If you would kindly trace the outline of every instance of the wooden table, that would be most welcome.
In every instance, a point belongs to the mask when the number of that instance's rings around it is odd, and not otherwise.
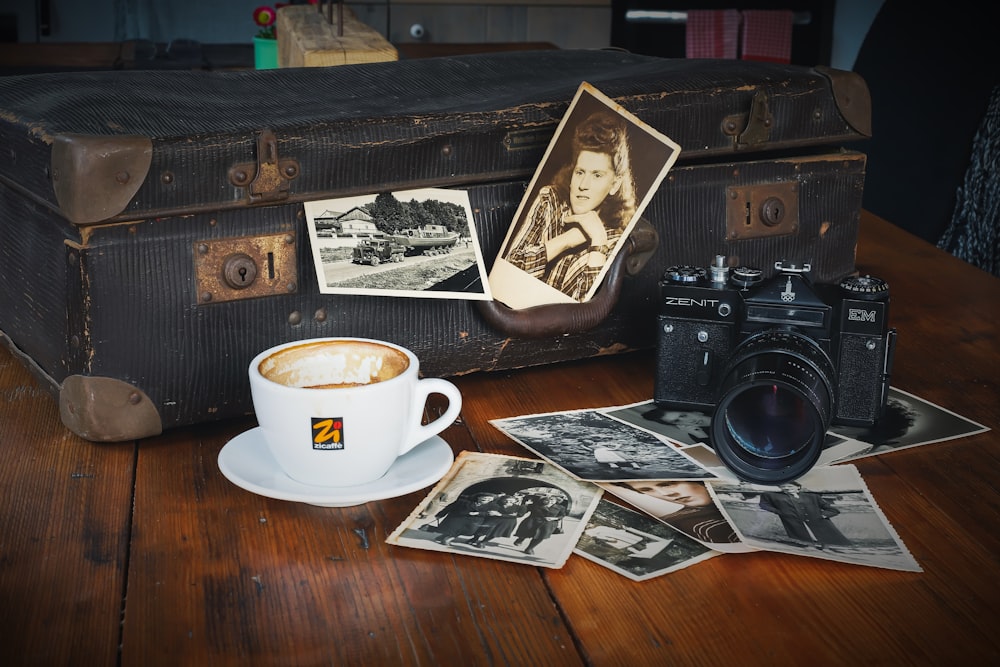
[[[185,428],[135,443],[95,444],[80,440],[61,426],[55,403],[5,350],[0,352],[0,443],[6,457],[0,472],[0,665],[345,665],[984,664],[1000,655],[1000,432],[989,433],[857,461],[870,490],[925,572],[908,573],[765,552],[724,555],[648,582],[634,583],[578,556],[558,570],[389,546],[383,540],[410,512],[426,492],[350,508],[328,509],[259,497],[236,487],[220,474],[216,459],[223,444],[255,423],[244,420]],[[888,279],[893,293],[892,322],[900,331],[893,384],[995,429],[1000,425],[1000,281],[865,213],[858,255],[859,268]],[[491,418],[544,411],[616,405],[647,399],[652,391],[649,353],[642,352],[512,372],[470,375],[457,380],[466,398],[462,419],[443,434],[455,449],[527,455],[487,422]]]

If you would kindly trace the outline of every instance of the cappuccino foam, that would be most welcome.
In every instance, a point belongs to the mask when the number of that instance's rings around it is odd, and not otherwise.
[[[409,358],[394,348],[364,341],[319,341],[286,348],[264,359],[259,366],[260,374],[269,380],[286,386],[305,388],[341,388],[367,385],[397,377],[409,367]]]

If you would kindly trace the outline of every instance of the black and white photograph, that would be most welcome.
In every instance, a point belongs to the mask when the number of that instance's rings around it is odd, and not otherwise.
[[[598,484],[607,492],[621,499],[653,518],[703,545],[716,551],[731,553],[739,553],[758,550],[743,543],[736,531],[719,509],[704,481],[643,480]]]
[[[322,294],[356,294],[447,299],[488,300],[492,298],[467,191],[429,188],[425,189],[380,193],[304,203],[318,285]]]
[[[644,430],[664,436],[684,446],[700,444],[709,445],[710,441],[709,433],[711,421],[710,412],[694,409],[679,410],[661,407],[651,400],[627,405],[601,409],[602,413],[619,420],[633,425]]]
[[[602,498],[587,524],[575,549],[576,554],[603,566],[634,581],[644,581],[695,565],[720,554],[683,535],[643,514]]]
[[[882,512],[856,468],[850,464],[815,469],[798,479],[776,486],[718,481],[707,483],[716,502],[745,543],[756,548],[872,567],[918,572],[922,570]]]
[[[872,427],[854,427],[835,425],[831,429],[835,434],[861,442],[864,446],[859,452],[839,458],[836,462],[843,462],[903,449],[965,437],[988,431],[987,427],[897,388],[890,386],[884,414]]]
[[[565,113],[523,198],[489,276],[493,297],[512,308],[519,309],[549,303],[574,303],[592,299],[622,245],[680,152],[680,145],[643,122],[588,83],[583,82]]]
[[[609,417],[597,410],[580,410],[538,414],[494,420],[489,422],[524,447],[580,479],[595,482],[611,481],[665,479],[697,480],[716,479],[718,475],[704,468],[677,448],[654,434]]]
[[[574,479],[556,467],[543,461],[485,453],[462,451],[450,470],[403,523],[387,539],[388,544],[510,561],[551,568],[561,568],[571,554],[603,493],[596,485]]]
[[[680,410],[662,408],[651,400],[618,407],[602,409],[601,412],[611,417],[667,438],[682,445],[682,451],[721,476],[726,477],[723,462],[715,456],[711,448],[710,437],[711,416],[709,412],[694,409]],[[849,437],[827,432],[822,450],[815,466],[821,466],[844,460],[868,449],[867,445]]]

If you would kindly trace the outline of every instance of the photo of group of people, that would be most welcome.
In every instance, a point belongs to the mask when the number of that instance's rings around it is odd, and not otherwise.
[[[471,498],[460,497],[434,514],[434,521],[423,526],[438,533],[434,541],[447,546],[464,536],[464,544],[479,549],[495,546],[504,538],[512,538],[511,545],[516,548],[524,544],[523,554],[534,555],[536,547],[554,534],[563,532],[563,520],[568,512],[568,499],[560,492],[530,493],[517,492],[513,494],[481,492]]]
[[[559,469],[545,462],[522,458],[462,451],[451,469],[417,508],[387,539],[388,543],[424,549],[461,553],[555,568],[561,567],[571,554],[601,496],[601,490],[592,484],[575,479]]]

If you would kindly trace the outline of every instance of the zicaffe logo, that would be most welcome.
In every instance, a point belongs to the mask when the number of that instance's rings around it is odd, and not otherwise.
[[[342,418],[312,418],[312,443],[313,449],[322,450],[340,450],[344,449],[344,426]]]

